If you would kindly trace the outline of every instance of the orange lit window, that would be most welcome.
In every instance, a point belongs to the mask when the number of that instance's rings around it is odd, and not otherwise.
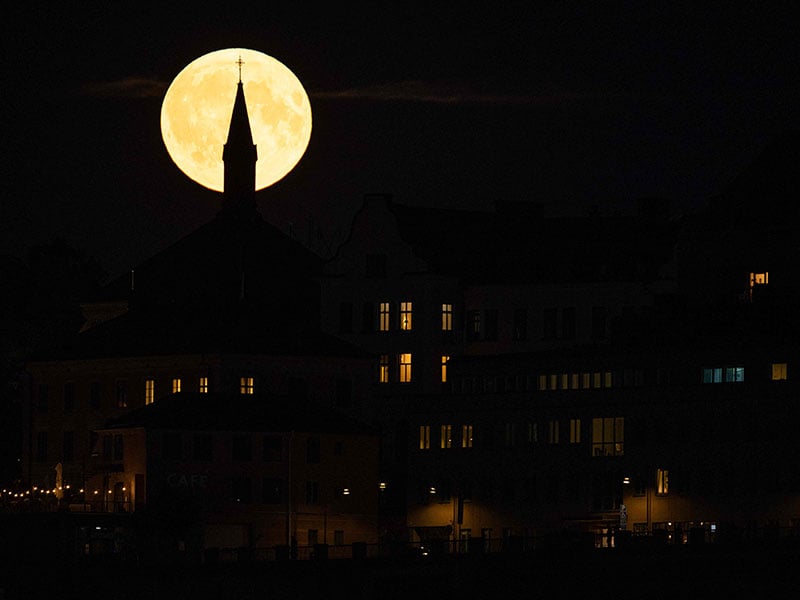
[[[447,382],[447,364],[451,356],[443,355],[441,357],[441,382]]]
[[[592,452],[593,456],[622,456],[624,453],[624,417],[611,417],[609,418],[594,418],[592,421]]]
[[[154,403],[154,383],[155,383],[153,379],[147,379],[145,382],[145,404],[148,405]]]
[[[667,495],[669,492],[669,471],[666,469],[662,469],[660,468],[656,470],[656,495]]]
[[[442,331],[452,331],[453,327],[453,308],[452,304],[446,303],[442,303]]]
[[[401,330],[407,331],[412,329],[412,302],[408,301],[400,302],[400,326]]]
[[[378,375],[378,381],[381,383],[389,383],[389,354],[382,354],[379,356]]]
[[[787,380],[787,363],[772,363],[772,380]]]
[[[452,448],[452,425],[441,425],[440,447],[443,449],[447,449]]]
[[[750,272],[750,286],[751,290],[755,285],[768,285],[768,272],[758,273]]]
[[[412,357],[411,353],[403,353],[399,355],[399,381],[402,383],[407,383],[412,381]]]
[[[379,331],[389,331],[390,325],[390,302],[381,302],[379,305]]]
[[[462,425],[462,435],[461,444],[462,448],[473,448],[473,425]]]
[[[240,377],[240,394],[248,395],[252,395],[254,392],[254,377]]]
[[[423,425],[419,427],[419,448],[424,450],[425,449],[430,449],[430,441],[431,427],[428,425]]]
[[[207,393],[208,391],[208,377],[200,377],[199,382],[199,392],[202,393]]]
[[[172,381],[172,391],[173,393],[177,393],[181,391],[181,379],[179,378],[173,378]]]

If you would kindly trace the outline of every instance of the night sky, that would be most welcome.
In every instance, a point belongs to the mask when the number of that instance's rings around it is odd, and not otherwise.
[[[172,163],[160,138],[160,103],[171,80],[188,63],[211,50],[246,46],[278,58],[298,76],[310,96],[314,122],[310,147],[293,172],[257,196],[262,214],[278,226],[305,235],[309,227],[332,249],[343,237],[364,193],[386,192],[407,204],[485,209],[498,199],[542,202],[548,215],[584,213],[591,204],[605,211],[624,210],[639,196],[670,198],[676,211],[692,210],[727,182],[776,135],[800,128],[800,47],[790,3],[721,3],[702,8],[673,1],[655,9],[650,2],[553,3],[519,2],[450,3],[446,6],[379,1],[357,4],[236,2],[186,15],[185,2],[151,10],[146,3],[80,3],[80,8],[55,5],[4,9],[2,107],[4,149],[0,252],[19,254],[29,245],[60,237],[100,260],[110,275],[121,273],[214,217],[221,197],[191,181]]]

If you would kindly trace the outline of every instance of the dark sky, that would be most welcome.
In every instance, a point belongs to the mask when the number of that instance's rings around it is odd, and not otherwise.
[[[310,147],[287,178],[258,194],[261,213],[277,225],[305,235],[310,222],[332,248],[341,239],[364,193],[389,192],[401,203],[488,209],[496,199],[542,201],[548,214],[581,213],[594,204],[607,211],[626,208],[638,196],[670,198],[677,210],[691,209],[720,188],[773,137],[798,127],[800,44],[790,3],[554,2],[417,3],[376,1],[368,3],[235,2],[187,14],[186,4],[107,2],[4,9],[2,101],[4,168],[1,212],[2,252],[19,252],[27,246],[59,235],[100,260],[110,273],[122,272],[214,217],[220,197],[187,179],[172,163],[159,136],[160,104],[169,82],[185,65],[204,53],[227,47],[249,47],[278,58],[297,75],[310,95],[314,122]]]

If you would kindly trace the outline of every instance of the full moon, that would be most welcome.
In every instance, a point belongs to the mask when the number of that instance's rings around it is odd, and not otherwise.
[[[161,132],[168,153],[177,166],[191,179],[212,190],[223,191],[224,171],[222,156],[229,128],[238,81],[241,76],[254,143],[257,147],[256,191],[270,186],[282,178],[294,168],[304,154],[310,139],[312,122],[309,99],[297,77],[278,60],[255,50],[239,48],[232,48],[212,52],[195,59],[176,76],[166,92],[161,108]]]

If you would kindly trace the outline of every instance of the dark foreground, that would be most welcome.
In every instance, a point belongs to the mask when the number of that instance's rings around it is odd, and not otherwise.
[[[0,584],[0,600],[31,598],[172,600],[324,599],[328,598],[365,599],[582,598],[800,598],[800,546],[782,545],[739,548],[670,548],[654,552],[611,550],[541,552],[533,554],[476,556],[435,559],[395,560],[342,560],[225,564],[209,566],[131,567],[111,564],[74,567],[34,564],[4,564]]]

